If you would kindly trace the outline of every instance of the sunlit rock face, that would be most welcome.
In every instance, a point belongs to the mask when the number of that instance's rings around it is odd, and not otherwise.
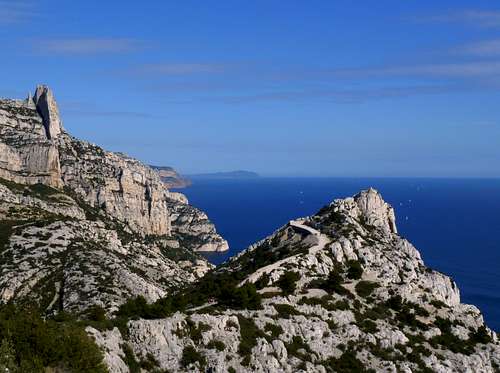
[[[182,194],[169,192],[157,172],[137,160],[120,153],[109,152],[93,144],[74,138],[64,130],[53,93],[47,86],[38,86],[34,96],[24,100],[0,99],[0,302],[35,302],[48,312],[55,312],[61,309],[80,312],[93,305],[102,306],[108,312],[112,312],[130,297],[142,296],[151,303],[180,286],[194,281],[211,269],[212,265],[194,252],[198,250],[217,250],[223,241],[205,214],[191,206]],[[175,230],[170,222],[175,215]]]
[[[62,182],[58,148],[56,142],[47,136],[43,120],[37,111],[35,104],[31,99],[25,100],[10,100],[0,99],[0,177],[19,182],[29,184],[41,183],[61,188]]]
[[[58,107],[53,94],[49,87],[40,84],[36,89],[33,99],[33,103],[35,104],[37,111],[41,117],[46,131],[47,139],[55,139],[62,131],[62,122],[60,118]]]
[[[156,320],[132,319],[128,324],[128,335],[116,344],[118,330],[103,332],[91,330],[102,346],[128,344],[138,360],[154,360],[158,368],[185,372],[414,372],[497,372],[500,362],[500,348],[496,333],[486,327],[477,307],[460,303],[459,289],[452,279],[425,266],[417,249],[397,234],[393,209],[375,189],[369,189],[349,198],[336,200],[312,216],[291,221],[267,238],[253,245],[214,271],[216,276],[233,276],[242,287],[254,284],[262,299],[260,308],[245,309],[234,305],[224,305],[209,297],[203,305]],[[111,371],[120,372],[124,351],[118,350],[107,356]],[[286,286],[283,278],[294,273],[294,287]],[[199,291],[208,289],[207,283]]]
[[[217,234],[213,225],[204,214],[189,205],[186,198],[182,194],[169,192],[159,173],[138,161],[123,154],[109,152],[93,144],[74,138],[64,131],[57,104],[53,92],[46,86],[41,85],[36,88],[34,96],[24,100],[0,100],[0,177],[20,183],[31,184],[40,183],[58,188],[65,186],[70,188],[81,196],[91,206],[101,208],[111,215],[129,224],[132,229],[144,234],[171,235],[171,215],[175,215],[175,230],[185,237],[194,236],[188,241],[194,250],[209,251],[219,251],[227,249],[227,243]]]

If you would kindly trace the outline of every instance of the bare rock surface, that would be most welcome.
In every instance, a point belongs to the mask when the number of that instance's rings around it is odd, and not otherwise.
[[[152,360],[160,370],[199,372],[402,372],[498,372],[500,361],[500,347],[496,334],[486,326],[478,308],[460,303],[459,291],[452,279],[425,266],[418,251],[397,233],[393,211],[376,190],[370,189],[350,198],[334,201],[313,216],[293,221],[216,269],[210,281],[222,275],[239,279],[241,288],[253,282],[263,298],[260,307],[249,309],[220,304],[217,299],[183,312],[177,312],[168,317],[154,320],[138,319],[129,321],[127,337],[122,340],[133,350],[137,360]],[[284,291],[283,279],[287,273],[295,273],[294,289]]]

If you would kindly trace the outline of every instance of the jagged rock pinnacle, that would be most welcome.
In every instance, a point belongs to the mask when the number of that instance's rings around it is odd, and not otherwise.
[[[49,87],[44,85],[38,85],[36,89],[35,94],[33,98],[37,110],[43,120],[43,123],[45,127],[47,136],[50,139],[56,138],[60,134],[62,130],[62,123],[60,118],[59,113],[58,107],[53,94]]]
[[[369,190],[364,190],[354,197],[354,199],[359,208],[369,223],[375,226],[380,226],[393,233],[397,233],[397,229],[395,221],[395,216],[393,208],[385,202],[379,192],[372,188],[367,189]]]

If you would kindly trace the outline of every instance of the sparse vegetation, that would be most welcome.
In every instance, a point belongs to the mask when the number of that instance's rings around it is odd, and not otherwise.
[[[276,310],[279,318],[285,318],[287,319],[291,317],[289,316],[294,316],[301,315],[302,313],[292,306],[288,304],[273,304],[273,306]]]
[[[351,350],[347,350],[338,358],[330,358],[326,360],[323,364],[327,371],[328,372],[359,373],[365,373],[372,372],[371,370],[367,370],[364,365],[357,357],[355,352]]]
[[[368,281],[359,281],[356,285],[355,287],[356,293],[360,296],[365,298],[371,295],[374,290],[378,287],[379,287],[379,284],[374,282]]]
[[[189,365],[197,363],[203,368],[206,364],[206,358],[200,353],[192,346],[188,345],[183,350],[181,361],[182,366],[187,368]]]
[[[103,356],[100,350],[85,332],[83,327],[73,318],[62,314],[56,318],[43,319],[36,308],[20,308],[10,304],[0,306],[0,344],[2,350],[7,351],[6,358],[0,364],[13,366],[23,372],[44,372],[46,368],[64,367],[68,370],[78,372],[108,372],[103,362]]]
[[[353,260],[349,260],[347,263],[347,277],[350,279],[356,280],[361,278],[363,273],[363,269],[360,264],[359,261]]]
[[[238,315],[240,330],[241,339],[239,344],[238,349],[239,354],[243,357],[242,365],[247,365],[250,363],[251,355],[252,348],[257,344],[257,339],[266,337],[265,333],[258,328],[255,324],[253,320],[244,317],[240,315]]]
[[[293,294],[296,288],[296,283],[299,279],[300,278],[299,273],[291,271],[286,271],[280,278],[276,284],[281,288],[284,295]]]
[[[218,351],[224,351],[226,347],[224,343],[225,342],[223,342],[219,340],[213,340],[209,342],[206,347],[210,349],[215,349]]]
[[[266,323],[265,327],[264,328],[265,331],[271,334],[272,337],[275,338],[279,337],[283,332],[283,328],[280,326],[276,324]]]

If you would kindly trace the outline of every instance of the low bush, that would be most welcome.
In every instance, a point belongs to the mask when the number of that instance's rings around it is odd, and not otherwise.
[[[288,295],[293,293],[296,289],[296,283],[299,279],[300,277],[299,273],[291,271],[286,271],[280,278],[277,282],[276,284],[281,288],[284,295]]]
[[[25,307],[21,308],[10,304],[0,306],[0,344],[2,350],[9,351],[7,360],[11,365],[13,360],[20,371],[33,372],[44,372],[46,368],[66,367],[68,371],[85,372],[107,372],[100,349],[86,333],[83,326],[75,320],[69,317],[62,319],[44,319],[36,309]]]
[[[373,291],[380,286],[380,285],[374,282],[368,281],[359,281],[356,285],[355,287],[356,293],[360,296],[365,298],[372,294]]]
[[[347,277],[350,279],[356,280],[361,278],[363,273],[363,269],[360,264],[359,261],[353,260],[349,260],[347,263]]]
[[[200,353],[192,346],[188,345],[190,346],[186,346],[183,350],[181,361],[181,365],[186,368],[190,365],[195,363],[198,362],[200,366],[200,367],[204,367],[206,364],[206,358]]]
[[[323,366],[327,369],[328,372],[359,373],[367,373],[372,371],[367,370],[361,361],[357,357],[355,352],[351,350],[347,350],[338,358],[334,358],[332,357],[323,362]]]
[[[283,332],[283,330],[281,326],[274,324],[270,323],[266,323],[264,330],[265,331],[271,334],[272,337],[276,338],[280,336]]]
[[[273,306],[276,310],[279,318],[284,318],[289,320],[290,316],[302,315],[303,314],[292,306],[287,304],[273,304]]]
[[[239,354],[243,357],[242,365],[248,365],[250,362],[252,348],[257,345],[257,339],[266,337],[265,333],[257,327],[252,319],[248,319],[238,314],[238,318],[240,327],[240,337],[241,337],[238,349]]]
[[[215,349],[218,351],[224,351],[226,346],[225,346],[224,342],[223,342],[219,340],[213,340],[209,342],[206,347],[210,349]]]

